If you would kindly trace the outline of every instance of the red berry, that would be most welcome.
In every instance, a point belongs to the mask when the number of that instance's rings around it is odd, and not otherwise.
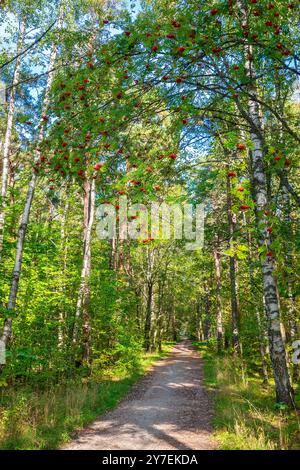
[[[181,54],[187,49],[183,46],[181,46],[177,48],[176,51],[178,54]]]
[[[246,145],[241,143],[238,143],[236,146],[237,149],[240,150],[245,150],[246,149]]]
[[[176,20],[172,20],[171,24],[176,28],[180,28],[181,26],[181,24]]]
[[[103,164],[102,163],[98,163],[94,165],[94,169],[97,171],[99,171],[103,166]]]
[[[291,51],[287,49],[285,50],[281,53],[285,56],[289,56],[291,53]]]

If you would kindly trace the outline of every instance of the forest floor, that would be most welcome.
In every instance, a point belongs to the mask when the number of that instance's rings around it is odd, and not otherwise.
[[[213,419],[214,436],[220,450],[300,450],[300,389],[295,385],[295,399],[298,410],[289,410],[282,404],[275,403],[274,382],[270,377],[268,384],[262,383],[260,369],[254,361],[250,367],[249,360],[247,369],[242,365],[242,361],[225,354],[218,356],[206,341],[201,343],[193,343],[199,351],[204,362],[204,383],[208,391],[213,397],[214,414]]]
[[[70,450],[159,450],[216,449],[216,443],[213,438],[211,425],[212,415],[212,410],[209,397],[203,385],[203,364],[198,352],[194,349],[189,341],[183,341],[175,346],[169,356],[155,363],[151,372],[135,385],[127,397],[113,410],[108,412],[78,434],[76,438],[63,449]]]
[[[35,450],[56,449],[71,441],[75,433],[83,429],[104,413],[115,408],[122,399],[128,395],[135,383],[142,379],[151,369],[154,363],[169,355],[175,342],[163,342],[161,352],[144,353],[135,351],[134,357],[129,355],[114,363],[110,360],[105,367],[96,367],[91,376],[86,377],[85,372],[78,371],[78,376],[71,377],[64,379],[60,378],[59,382],[47,381],[45,377],[40,378],[33,375],[24,383],[6,384],[0,383],[0,449],[19,450]]]

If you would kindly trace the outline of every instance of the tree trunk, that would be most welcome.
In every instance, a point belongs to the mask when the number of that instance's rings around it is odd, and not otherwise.
[[[270,235],[267,230],[268,223],[267,216],[268,205],[266,172],[264,166],[262,133],[262,129],[255,80],[255,72],[253,66],[253,51],[251,46],[246,46],[245,54],[247,58],[245,66],[245,71],[249,81],[248,89],[249,93],[248,104],[248,112],[250,128],[250,136],[253,144],[251,164],[251,169],[254,185],[254,190],[257,213],[257,226],[259,234],[259,245],[268,255],[264,254],[261,258],[261,266],[263,282],[263,288],[266,306],[266,311],[268,322],[268,331],[270,356],[274,375],[277,401],[282,402],[289,406],[294,406],[293,393],[288,370],[285,346],[281,328],[280,315],[280,308],[274,271],[274,259],[271,252],[270,241]],[[240,9],[244,19],[247,21],[247,13],[243,2],[239,0]]]
[[[24,246],[25,237],[28,224],[33,199],[37,181],[37,173],[34,172],[29,182],[26,199],[18,234],[14,266],[13,270],[8,305],[8,310],[14,310],[16,305],[17,296],[21,272]],[[46,114],[49,105],[50,91],[52,85],[54,74],[53,70],[58,51],[57,45],[53,43],[48,69],[48,75],[41,115]],[[12,318],[6,318],[4,322],[4,326],[1,338],[2,342],[6,347],[11,336],[12,330]],[[62,27],[64,12],[64,5],[62,0],[59,7],[58,30]],[[38,138],[38,144],[44,139],[44,130],[42,125]],[[37,160],[40,156],[39,151],[35,151]]]
[[[264,317],[261,312],[259,307],[257,307],[257,299],[255,295],[253,299],[255,306],[255,313],[256,317],[259,336],[259,349],[261,357],[262,371],[263,379],[263,383],[267,384],[269,380],[268,373],[267,361],[266,356],[267,358],[268,351],[266,347],[267,335],[264,326],[263,322],[262,317]],[[253,259],[252,240],[251,233],[247,229],[247,238],[249,253],[248,261],[249,267],[249,280],[252,294],[255,291],[255,285],[253,271]],[[247,227],[247,221],[246,216],[247,215],[243,214],[243,222],[245,227]],[[261,306],[263,311],[265,311],[265,301],[263,296]]]
[[[210,310],[211,304],[208,291],[207,293],[206,291],[204,298],[205,311],[204,328],[204,339],[207,340],[211,337],[211,312]],[[205,288],[207,291],[208,287],[207,284]]]
[[[175,310],[175,306],[173,302],[172,315],[172,340],[175,342],[179,341],[178,340],[178,335],[176,321]]]
[[[94,218],[95,194],[95,180],[92,178],[92,182],[88,181],[85,182],[84,193],[84,220],[83,243],[83,261],[81,273],[81,280],[77,300],[73,334],[73,343],[76,347],[78,340],[79,320],[82,316],[83,322],[83,345],[82,358],[83,362],[89,363],[91,358],[90,343],[90,331],[91,331],[89,306],[90,302],[90,285],[91,263],[91,241],[92,229]]]
[[[257,299],[254,295],[255,309],[255,313],[257,321],[258,332],[259,336],[259,349],[261,357],[262,372],[263,378],[263,383],[267,384],[269,380],[268,374],[267,357],[268,351],[266,347],[267,336],[263,322],[262,317],[264,318],[257,304]],[[247,235],[249,251],[249,257],[248,261],[249,265],[249,279],[252,293],[255,292],[255,284],[254,279],[252,262],[253,262],[252,242],[251,235],[249,231],[247,231]],[[262,302],[262,308],[265,312],[265,302],[263,297]],[[248,225],[244,214],[244,226]]]
[[[110,246],[109,265],[109,266],[111,270],[116,270],[117,268],[117,243],[118,241],[116,237],[115,237],[110,240],[109,239]]]
[[[16,60],[11,89],[8,110],[6,130],[2,150],[3,154],[2,165],[2,179],[1,186],[0,209],[0,258],[2,253],[3,247],[4,228],[5,220],[5,212],[7,192],[9,171],[9,164],[11,145],[14,114],[15,109],[16,87],[19,81],[21,65],[21,55]],[[17,49],[17,56],[23,48],[26,28],[26,18],[23,16],[20,23],[19,34]]]
[[[202,342],[203,340],[204,342],[204,334],[203,321],[202,319],[201,304],[199,299],[196,304],[196,328],[197,340]]]
[[[149,282],[147,286],[147,294],[146,315],[145,323],[144,340],[144,345],[146,352],[149,352],[151,347],[151,336],[152,316],[152,312],[153,290],[153,283]]]
[[[234,355],[240,355],[241,351],[239,337],[239,311],[238,306],[237,283],[237,260],[235,255],[231,256],[229,260],[230,268],[230,282],[231,304],[232,331],[232,340]],[[235,216],[232,212],[232,208],[231,187],[230,179],[231,178],[227,177],[227,214],[229,230],[230,240],[230,248],[233,241],[234,241],[236,228],[236,221]]]
[[[284,248],[285,252],[285,269],[284,271],[287,288],[287,311],[288,331],[289,341],[292,342],[298,339],[297,322],[297,309],[295,304],[294,285],[292,272],[293,270],[292,255],[290,245],[290,239],[292,232],[292,225],[290,213],[290,201],[289,192],[283,184],[282,189],[283,202],[284,224],[285,244]],[[298,364],[294,364],[292,370],[293,381],[296,383],[299,378],[300,369]]]
[[[60,246],[61,252],[61,283],[60,288],[62,297],[64,295],[67,264],[67,242],[66,229],[67,217],[69,209],[69,204],[68,199],[64,205],[63,213],[61,219],[61,248]],[[65,313],[63,307],[59,307],[58,330],[58,348],[61,352],[63,350],[65,342],[65,329],[64,325],[65,321]]]
[[[216,297],[217,319],[217,349],[219,354],[223,348],[223,329],[222,314],[221,291],[221,259],[220,254],[217,248],[214,248],[213,253],[215,265],[216,285]]]
[[[270,237],[267,231],[267,220],[265,214],[267,210],[267,195],[266,180],[263,162],[263,146],[260,138],[253,128],[251,132],[251,137],[254,147],[252,152],[254,187],[257,207],[258,219],[258,227],[260,234],[259,241],[259,245],[263,248],[267,250],[268,256],[264,255],[261,259],[261,264],[263,280],[263,285],[268,322],[270,355],[273,368],[276,387],[276,396],[278,401],[285,403],[290,406],[294,405],[293,398],[293,393],[290,381],[287,364],[285,346],[281,331],[280,318],[280,309],[276,281],[274,274],[274,261],[270,245]],[[250,99],[249,106],[249,112],[256,126],[260,126],[257,104]]]
[[[164,287],[165,281],[160,279],[159,281],[158,290],[157,317],[157,341],[158,351],[160,352],[162,351],[162,347],[163,327],[163,305]]]

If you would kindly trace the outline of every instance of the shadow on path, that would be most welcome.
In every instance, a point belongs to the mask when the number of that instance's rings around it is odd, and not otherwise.
[[[64,449],[69,450],[164,450],[212,449],[217,448],[211,434],[211,408],[208,396],[203,386],[203,373],[201,360],[189,341],[183,341],[173,348],[170,356],[156,363],[153,367],[153,371],[135,385],[129,395],[113,410],[108,412],[83,431]]]

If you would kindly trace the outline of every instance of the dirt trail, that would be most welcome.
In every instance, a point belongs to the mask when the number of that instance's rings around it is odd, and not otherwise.
[[[83,431],[64,449],[71,450],[159,450],[215,449],[216,445],[211,434],[211,408],[207,394],[202,384],[203,373],[201,360],[189,341],[184,341],[174,347],[170,355],[155,364],[152,371],[136,385],[128,396],[113,410],[108,412]]]

